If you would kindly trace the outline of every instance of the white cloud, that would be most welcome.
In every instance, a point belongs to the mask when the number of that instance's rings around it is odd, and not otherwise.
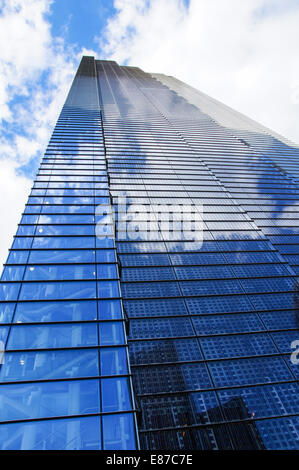
[[[235,108],[291,139],[299,143],[299,133],[297,121],[299,105],[299,61],[297,51],[299,40],[299,2],[295,0],[206,0],[191,0],[188,9],[184,0],[115,0],[114,5],[118,11],[109,21],[105,32],[98,41],[100,47],[98,53],[85,49],[79,50],[78,45],[67,45],[62,38],[52,37],[49,14],[52,0],[2,0],[0,6],[0,119],[4,131],[0,137],[0,208],[1,220],[0,243],[0,263],[4,260],[27,196],[31,182],[16,171],[19,166],[38,161],[45,147],[67,93],[82,54],[111,58],[119,62],[138,66],[149,72],[158,72],[173,75]]]
[[[1,231],[0,232],[0,261],[5,262],[8,253],[8,249],[11,245],[13,240],[13,236],[16,231],[17,224],[19,223],[31,185],[31,181],[27,178],[21,176],[17,176],[15,164],[10,160],[1,160],[1,173],[0,196]]]
[[[72,46],[67,47],[61,38],[53,38],[51,34],[50,25],[47,15],[52,2],[47,0],[5,0],[1,2],[0,13],[0,122],[3,130],[0,140],[0,208],[1,220],[0,243],[0,263],[5,261],[7,251],[14,233],[27,197],[31,183],[29,179],[19,175],[16,170],[20,165],[37,164],[48,141],[53,127],[65,99],[80,58],[74,51]]]
[[[298,54],[299,32],[299,2],[295,0],[287,0],[283,2],[276,0],[190,0],[189,9],[182,0],[115,0],[116,15],[109,21],[104,35],[97,39],[106,57],[121,63],[138,66],[146,71],[162,73],[174,76],[251,117],[299,144],[298,112],[299,108],[299,59]]]

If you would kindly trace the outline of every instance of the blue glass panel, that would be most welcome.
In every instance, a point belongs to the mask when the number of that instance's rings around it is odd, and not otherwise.
[[[22,284],[20,295],[20,300],[48,300],[63,299],[96,298],[96,283],[92,281],[78,281],[76,282],[42,282],[44,283],[33,282],[26,284]]]
[[[120,293],[119,292],[119,286],[118,281],[101,281],[97,283],[98,289],[98,297],[100,298],[119,297]]]
[[[181,296],[180,289],[178,283],[173,282],[157,283],[147,283],[143,282],[141,283],[127,283],[122,285],[122,290],[124,297],[128,298],[161,297]]]
[[[94,206],[82,205],[51,205],[46,203],[46,204],[42,206],[42,213],[45,214],[69,214],[69,213],[73,214],[77,213],[84,214],[93,214],[94,212]],[[40,219],[39,223],[42,223]]]
[[[201,313],[205,314],[210,313],[217,313],[250,311],[254,310],[249,300],[245,295],[235,296],[209,296],[198,298],[187,298],[186,301],[187,306],[191,314],[195,315]]]
[[[37,226],[36,235],[48,236],[73,235],[94,235],[95,231],[93,225],[42,225]]]
[[[1,301],[12,300],[17,300],[20,286],[20,283],[0,283],[0,299]]]
[[[188,336],[194,336],[194,331],[191,322],[189,318],[163,318],[159,319],[132,319],[130,322],[130,334],[131,338],[156,338],[165,337]]]
[[[103,426],[103,448],[106,450],[116,450],[120,449],[125,450],[132,450],[136,449],[135,438],[134,421],[133,414],[118,414],[116,415],[111,415],[103,416],[102,420]]]
[[[258,421],[256,423],[257,428],[266,448],[270,450],[298,450],[299,446],[299,416],[294,417],[275,419],[270,420]]]
[[[53,302],[49,302],[19,302],[18,301],[14,319],[15,322],[54,322],[92,320],[97,320],[97,305],[96,301],[67,301]]]
[[[280,329],[295,328],[299,328],[299,312],[296,308],[296,310],[290,310],[276,311],[264,312],[259,314],[267,328],[272,329],[270,330]]]
[[[0,322],[3,323],[8,323],[12,321],[12,318],[15,307],[16,304],[12,303],[0,303]]]
[[[16,419],[39,418],[54,416],[72,415],[90,413],[96,413],[100,411],[99,398],[99,384],[98,380],[87,380],[75,381],[59,381],[22,384],[9,384],[0,386],[0,420],[3,421]]]
[[[23,264],[27,262],[29,251],[10,251],[7,261],[7,263],[16,264]]]
[[[73,264],[75,265],[62,265],[44,266],[46,265],[38,266],[28,266],[26,269],[24,280],[62,280],[75,279],[79,280],[86,279],[95,279],[96,276],[95,265]]]
[[[168,340],[136,341],[129,342],[130,362],[132,365],[139,364],[160,363],[169,362],[195,361],[202,358],[202,354],[197,339],[166,339]]]
[[[41,211],[41,206],[35,205],[26,205],[25,208],[24,213],[27,214],[39,214]],[[25,223],[26,223],[23,217],[22,222]]]
[[[291,380],[292,376],[283,359],[276,357],[260,358],[256,358],[239,360],[221,361],[213,363],[209,363],[209,367],[216,386],[227,386],[266,383],[277,381]]]
[[[107,249],[108,250],[97,250],[96,255],[96,261],[99,263],[103,263],[116,262],[116,257],[115,252],[116,251]],[[98,246],[98,241],[99,239],[97,237],[97,244]]]
[[[24,266],[6,266],[3,271],[1,279],[3,281],[21,281],[23,277],[24,270]]]
[[[193,324],[198,335],[204,335],[213,334],[217,331],[217,334],[226,333],[234,333],[250,331],[260,331],[265,329],[257,314],[248,314],[245,313],[241,314],[210,315],[208,316],[204,315],[192,318]]]
[[[244,409],[247,409],[248,416],[253,416],[256,418],[298,413],[299,407],[298,384],[294,383],[288,383],[284,384],[266,385],[258,387],[241,388],[235,389],[230,389],[217,392],[223,406],[223,409],[227,419],[231,419],[233,412],[237,413],[238,407],[240,410],[240,404]]]
[[[128,373],[127,364],[126,347],[120,348],[106,348],[101,350],[100,357],[100,365],[101,375],[120,375]]]
[[[95,262],[95,252],[88,250],[46,250],[44,251],[40,250],[30,251],[29,263],[65,263],[91,263]]]
[[[42,197],[29,197],[28,200],[28,204],[42,204],[44,200],[44,198]]]
[[[97,344],[97,329],[96,325],[90,324],[72,324],[68,325],[62,324],[57,325],[46,325],[38,326],[32,325],[22,326],[20,325],[11,327],[7,349],[28,349],[51,348],[61,348],[87,346],[92,346]]]
[[[86,418],[64,419],[11,424],[1,424],[1,450],[97,450],[101,449],[101,438],[100,417],[84,417]]]
[[[108,412],[131,410],[132,406],[129,385],[129,380],[125,377],[115,377],[117,378],[102,379],[101,382],[102,408],[102,412]]]
[[[215,392],[202,392],[198,393],[190,393],[143,397],[139,399],[141,404],[142,412],[142,423],[141,428],[158,428],[190,425],[195,424],[199,424],[222,421],[223,417],[221,411]]]
[[[27,249],[31,247],[32,241],[33,239],[30,237],[16,237],[14,240],[12,247],[14,249]]]
[[[294,348],[294,346],[292,349],[291,344],[295,341],[299,341],[299,333],[298,329],[294,331],[286,331],[274,333],[271,334],[277,346],[281,352],[292,354],[290,353],[294,351],[294,349],[298,349],[298,347]]]
[[[32,248],[36,249],[43,248],[51,249],[78,248],[94,248],[95,242],[95,237],[81,237],[77,236],[69,237],[34,237]]]
[[[277,351],[269,335],[261,334],[246,334],[248,335],[220,336],[221,337],[204,338],[199,340],[206,358],[211,359],[230,357],[249,356],[269,354],[278,352]]]
[[[115,264],[100,264],[102,265],[97,265],[97,278],[100,279],[114,279],[118,277],[118,275],[117,268]]]
[[[4,350],[4,346],[6,342],[7,337],[9,329],[9,327],[0,326],[0,363],[1,365],[2,354]]]
[[[107,322],[103,323],[99,323],[99,331],[100,345],[115,345],[124,344],[125,340],[124,339],[124,333],[123,326],[122,322]]]
[[[95,204],[109,204],[110,201],[109,198],[105,197],[95,197]]]
[[[168,316],[170,311],[174,315],[187,315],[188,313],[184,300],[181,298],[177,298],[169,299],[165,298],[163,299],[156,299],[128,300],[124,301],[124,306],[129,317],[133,317],[158,316]]]
[[[98,376],[98,350],[73,350],[55,351],[15,352],[5,352],[5,363],[1,365],[0,381],[11,381],[47,379]]]
[[[205,364],[195,363],[196,364],[189,363],[191,364],[184,364],[166,365],[137,368],[134,371],[134,387],[137,394],[168,392],[191,390],[198,390],[211,387],[211,382]]]
[[[33,236],[35,232],[36,227],[34,226],[24,226],[20,225],[18,228],[17,233],[18,236]]]
[[[23,215],[21,219],[21,223],[24,224],[36,224],[38,220],[39,215]]]
[[[288,293],[278,293],[250,295],[250,299],[252,303],[257,310],[268,310],[284,308],[294,308],[294,292]]]
[[[99,238],[97,236],[96,241],[96,247],[99,248],[113,248],[114,244],[114,239],[109,237],[105,237]]]
[[[116,300],[102,300],[98,301],[99,315],[99,319],[102,320],[117,319],[122,318],[122,313],[121,304],[120,300],[114,299]]]
[[[38,223],[41,224],[93,224],[94,222],[94,216],[92,215],[84,215],[69,214],[65,215],[43,215],[39,216]],[[35,222],[24,222],[23,220],[23,223],[37,223]],[[25,216],[28,217],[33,217],[31,216]]]

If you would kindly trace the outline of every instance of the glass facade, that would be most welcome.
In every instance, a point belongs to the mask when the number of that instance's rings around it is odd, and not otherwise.
[[[292,342],[299,340],[298,313],[299,232],[296,211],[299,192],[299,152],[298,148],[241,115],[171,77],[145,73],[139,69],[84,57],[81,63],[39,169],[1,278],[0,340],[4,351],[0,367],[0,449],[189,449],[299,449],[299,429],[298,366],[291,360]],[[203,219],[199,229],[194,223],[194,214],[189,217],[193,238],[182,236],[180,220],[183,206],[195,208]],[[167,223],[171,211],[171,230]]]

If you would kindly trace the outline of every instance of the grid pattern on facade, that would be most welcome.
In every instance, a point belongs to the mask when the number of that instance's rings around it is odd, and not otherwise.
[[[5,449],[136,449],[136,432],[124,318],[120,296],[118,267],[114,239],[107,219],[110,205],[108,182],[94,59],[83,58],[69,94],[56,125],[38,172],[2,275],[1,290],[1,337],[5,345],[4,363],[0,367],[0,422],[0,448]],[[96,238],[96,225],[106,227]],[[105,211],[97,213],[96,207],[101,204]]]
[[[179,233],[173,232],[171,241],[163,232],[163,219],[156,222],[158,229],[155,238],[147,239],[143,233],[131,234],[126,241],[116,241],[121,265],[121,286],[125,309],[130,321],[129,348],[135,393],[140,414],[139,430],[142,449],[227,449],[298,448],[298,369],[290,361],[290,343],[298,337],[296,294],[296,271],[259,220],[261,201],[281,201],[287,193],[291,201],[282,201],[292,211],[299,188],[275,162],[265,156],[266,150],[257,145],[254,149],[244,140],[247,132],[233,134],[232,130],[220,125],[199,109],[149,75],[134,67],[120,67],[114,63],[97,63],[103,107],[103,124],[111,192],[115,204],[118,197],[125,195],[128,204],[141,204],[148,208],[154,204],[203,204],[204,244],[182,240]],[[277,225],[272,214],[266,213],[267,227]],[[296,221],[294,216],[289,223],[295,233]]]
[[[252,125],[234,126],[241,119],[232,111],[224,113],[221,105],[169,77],[147,74],[135,67],[121,67],[111,61],[98,61],[84,57],[44,156],[1,278],[1,339],[5,344],[4,363],[0,367],[1,448],[130,449],[138,448],[137,425],[141,449],[299,449],[298,367],[290,361],[291,342],[298,339],[298,236],[296,211],[299,191],[298,150]],[[174,220],[182,204],[203,208],[203,240],[187,241],[176,228],[166,233],[165,226],[167,208],[172,204]],[[127,209],[137,206],[143,223],[137,232],[133,224],[123,226],[116,208]],[[162,205],[159,216],[149,220],[149,209],[158,204]]]

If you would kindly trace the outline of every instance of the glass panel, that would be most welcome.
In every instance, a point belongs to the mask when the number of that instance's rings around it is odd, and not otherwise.
[[[87,418],[64,419],[11,424],[4,424],[0,425],[1,433],[1,450],[96,450],[101,449],[101,440],[100,417],[85,417]]]
[[[20,286],[20,283],[0,283],[0,299],[1,301],[12,300],[17,300]]]
[[[16,304],[12,303],[0,303],[0,322],[3,323],[8,323],[12,321],[12,318],[15,307]]]
[[[117,268],[115,264],[100,264],[102,265],[97,265],[97,278],[100,279],[110,279],[117,278],[118,276]]]
[[[128,379],[125,377],[117,377],[119,378],[103,379],[101,381],[102,407],[102,412],[109,412],[131,410],[132,406],[130,394],[129,383]]]
[[[53,302],[49,302],[25,302],[27,303],[18,302],[17,305],[14,321],[17,322],[54,322],[92,320],[97,320],[97,305],[96,301],[67,301]]]
[[[103,445],[105,450],[116,450],[120,449],[127,450],[132,450],[136,449],[135,439],[134,422],[133,414],[121,414],[119,415],[111,415],[103,416],[102,420],[103,424]]]
[[[92,346],[97,344],[97,330],[96,325],[90,324],[76,324],[70,325],[61,324],[57,325],[48,325],[36,326],[38,325],[17,326],[11,327],[7,349],[30,349],[53,348],[62,348],[86,346]]]
[[[128,373],[127,364],[126,347],[120,348],[107,348],[101,350],[100,357],[100,361],[101,375],[105,376],[114,375],[120,375]]]
[[[52,351],[20,352],[6,352],[5,357],[5,363],[1,365],[0,377],[0,381],[40,380],[45,379],[98,376],[98,350],[74,350],[56,351]]]
[[[99,319],[102,320],[117,319],[122,318],[122,313],[121,304],[120,300],[114,299],[116,300],[102,300],[98,301],[99,313]]]
[[[48,300],[57,299],[96,298],[96,283],[91,281],[78,281],[76,282],[46,282],[40,283],[34,282],[22,285],[20,296],[20,300]]]
[[[40,248],[55,249],[72,248],[70,249],[79,248],[94,248],[95,242],[95,238],[86,236],[87,237],[82,237],[76,236],[70,237],[64,236],[66,237],[34,237],[33,242],[32,248],[36,249]]]
[[[44,251],[38,250],[34,251],[31,251],[29,258],[29,263],[35,264],[46,263],[93,263],[95,260],[95,255],[94,251],[86,250],[61,250],[57,251],[53,250],[46,250]]]
[[[98,297],[101,298],[118,297],[120,296],[119,287],[118,281],[102,281],[97,283],[98,289]]]
[[[124,339],[123,322],[108,322],[106,323],[100,323],[99,326],[99,331],[100,345],[115,345],[124,344],[125,340]]]
[[[12,251],[14,250],[10,251],[7,261],[7,263],[12,264],[26,264],[29,252],[30,251]]]
[[[96,380],[84,380],[80,381],[65,381],[37,383],[0,385],[0,420],[3,421],[16,419],[39,418],[54,416],[72,415],[90,413],[96,413],[100,411],[99,404],[99,382]]]
[[[95,279],[96,276],[95,265],[83,265],[76,264],[74,265],[62,265],[44,266],[46,265],[38,266],[39,265],[32,266],[28,266],[26,269],[24,280],[56,280],[79,279],[77,280],[86,279]]]

